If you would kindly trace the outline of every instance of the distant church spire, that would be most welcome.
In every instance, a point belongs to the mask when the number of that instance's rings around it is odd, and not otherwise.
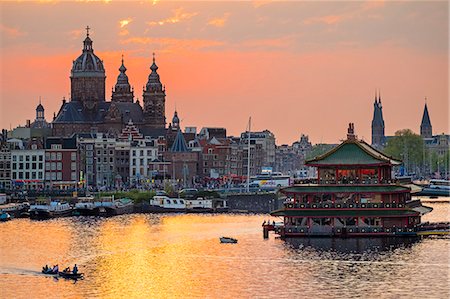
[[[381,97],[381,93],[378,89],[378,97],[376,91],[375,95],[374,108],[374,112],[372,122],[372,145],[379,148],[384,146],[385,142],[385,127],[382,110]]]
[[[428,110],[427,105],[427,100],[425,97],[425,103],[423,115],[420,127],[420,133],[423,138],[432,138],[432,127]]]

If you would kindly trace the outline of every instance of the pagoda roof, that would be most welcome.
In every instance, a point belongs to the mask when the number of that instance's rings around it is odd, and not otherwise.
[[[398,210],[380,209],[352,209],[354,210],[346,209],[281,209],[270,212],[270,216],[280,216],[303,217],[332,217],[330,216],[367,217],[383,216],[387,217],[412,216],[417,216],[419,213],[413,210],[407,209]]]
[[[399,185],[326,185],[308,184],[303,185],[296,185],[288,187],[281,189],[281,192],[285,194],[290,193],[397,193],[410,192],[411,189],[407,187]]]
[[[362,140],[348,139],[333,149],[326,153],[306,161],[305,165],[310,166],[339,166],[344,165],[349,166],[364,165],[368,166],[391,165],[400,165],[402,161],[400,161],[388,156],[372,147]]]

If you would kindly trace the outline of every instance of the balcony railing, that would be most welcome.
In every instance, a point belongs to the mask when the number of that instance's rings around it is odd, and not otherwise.
[[[354,226],[338,227],[322,226],[329,229],[315,229],[321,227],[311,226],[295,226],[287,225],[284,227],[285,233],[292,233],[313,235],[316,234],[327,234],[331,233],[336,234],[342,234],[344,229],[348,233],[411,233],[415,232],[415,229],[410,227],[397,227],[385,228],[377,226]]]
[[[398,203],[338,203],[340,202],[333,203],[284,203],[284,207],[288,209],[345,209],[358,209],[379,208],[404,208],[406,204]]]

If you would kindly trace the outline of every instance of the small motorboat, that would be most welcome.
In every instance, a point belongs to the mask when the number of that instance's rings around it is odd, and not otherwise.
[[[237,239],[229,237],[220,237],[220,242],[223,243],[237,243],[238,241]]]
[[[0,220],[1,222],[5,222],[11,220],[12,217],[11,216],[9,213],[4,212],[0,214]]]
[[[84,275],[83,273],[77,273],[75,274],[71,272],[60,272],[57,274],[61,277],[68,279],[73,279],[77,280],[78,279],[82,279]]]

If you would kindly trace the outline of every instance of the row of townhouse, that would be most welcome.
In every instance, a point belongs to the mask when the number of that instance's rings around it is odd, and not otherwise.
[[[276,160],[274,154],[276,148],[274,135],[270,131],[252,132],[249,139],[246,132],[239,137],[227,137],[225,128],[204,128],[197,133],[195,128],[190,127],[183,133],[179,127],[172,127],[170,132],[163,136],[151,137],[142,135],[136,127],[130,122],[118,136],[112,136],[101,133],[85,133],[75,134],[71,137],[61,137],[33,138],[26,141],[15,139],[3,140],[0,150],[0,189],[39,189],[50,188],[59,189],[92,188],[96,189],[144,186],[166,179],[174,179],[186,186],[191,186],[205,178],[217,179],[221,178],[246,177],[248,173],[253,176],[261,172],[264,167],[276,167]]]

